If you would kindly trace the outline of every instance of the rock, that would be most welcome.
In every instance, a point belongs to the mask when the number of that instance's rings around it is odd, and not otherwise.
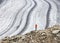
[[[60,30],[55,30],[51,32],[54,34],[58,34],[60,31]]]
[[[26,35],[18,35],[10,37],[5,37],[5,38],[0,40],[0,43],[60,43],[60,29],[56,24],[55,26],[48,28],[45,30],[32,31],[29,33],[24,34]]]

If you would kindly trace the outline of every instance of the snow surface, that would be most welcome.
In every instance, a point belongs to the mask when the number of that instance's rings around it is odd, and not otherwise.
[[[60,18],[60,12],[59,14],[60,10],[60,7],[59,9],[60,5],[60,1],[58,0],[2,0],[2,2],[0,2],[0,38],[2,38],[6,36],[11,36],[19,34],[25,34],[33,30],[35,30],[35,29],[34,25],[37,24],[38,25],[37,30],[44,30],[44,29],[52,26],[56,24],[59,24],[60,23],[59,18],[60,20],[59,16]]]

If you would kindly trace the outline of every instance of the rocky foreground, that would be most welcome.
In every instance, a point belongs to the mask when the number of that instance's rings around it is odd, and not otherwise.
[[[49,28],[45,30],[32,31],[31,32],[24,35],[18,35],[10,37],[5,37],[5,38],[0,40],[0,43],[60,43],[60,26],[59,25],[55,25],[55,26]]]

